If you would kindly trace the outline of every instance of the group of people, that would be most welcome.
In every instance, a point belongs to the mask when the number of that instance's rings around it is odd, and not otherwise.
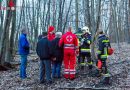
[[[92,70],[93,66],[93,61],[91,58],[91,45],[92,41],[91,34],[88,27],[86,27],[86,26],[81,29],[81,31],[74,34],[71,27],[68,28],[66,32],[62,35],[62,32],[55,32],[55,28],[53,26],[49,26],[48,28],[48,32],[43,32],[38,38],[37,46],[36,48],[36,52],[40,59],[40,83],[44,83],[51,84],[52,82],[52,78],[61,78],[61,69],[62,63],[63,61],[64,70],[63,77],[67,79],[74,80],[76,77],[76,60],[77,60],[79,65],[81,65],[81,70],[85,68],[84,67],[86,63],[85,61],[87,60],[87,64],[89,69]],[[97,60],[96,64],[97,68],[95,75],[98,76],[104,75],[103,83],[108,83],[109,81],[110,75],[107,69],[106,61],[108,57],[109,54],[110,56],[113,52],[113,48],[112,50],[109,39],[104,33],[103,31],[100,31],[97,33],[98,37],[98,47]],[[29,43],[26,36],[27,34],[27,32],[25,28],[21,30],[21,35],[19,38],[19,53],[21,57],[20,73],[20,77],[23,79],[27,77],[26,74],[27,56],[29,53]],[[78,59],[78,60],[76,59],[77,57]]]

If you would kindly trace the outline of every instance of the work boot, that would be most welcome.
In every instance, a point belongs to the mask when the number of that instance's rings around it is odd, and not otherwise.
[[[81,66],[81,70],[84,70],[85,68],[85,66]]]
[[[47,86],[49,86],[55,82],[51,81],[48,81],[44,84]]]
[[[89,65],[88,68],[91,69],[94,67],[91,65]]]
[[[91,76],[94,77],[100,77],[101,75],[101,71],[97,69],[93,72],[91,72]]]

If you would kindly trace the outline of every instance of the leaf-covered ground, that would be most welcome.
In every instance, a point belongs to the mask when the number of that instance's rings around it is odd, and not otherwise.
[[[130,90],[130,45],[125,43],[121,43],[119,47],[117,44],[112,44],[112,45],[115,49],[115,50],[114,54],[110,57],[109,56],[108,64],[108,68],[111,73],[111,85],[107,86],[99,86],[101,87],[95,86],[97,85],[101,78],[93,77],[89,76],[88,72],[90,71],[87,68],[83,71],[78,70],[76,77],[77,77],[75,80],[71,81],[70,80],[66,80],[62,77],[61,79],[54,79],[54,83],[52,85],[48,86],[47,86],[43,84],[39,84],[39,60],[35,58],[37,58],[36,54],[33,54],[29,55],[28,61],[27,72],[28,78],[24,80],[21,80],[19,77],[19,65],[16,69],[5,71],[1,71],[0,74],[0,90],[91,90],[95,89],[102,90],[100,89],[117,90]],[[15,60],[15,62],[19,62],[19,57],[20,56],[16,55]]]

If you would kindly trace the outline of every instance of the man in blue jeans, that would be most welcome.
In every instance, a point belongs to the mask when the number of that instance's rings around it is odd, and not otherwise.
[[[42,39],[38,41],[36,49],[37,54],[40,58],[40,82],[41,84],[46,82],[46,84],[51,84],[52,83],[51,74],[51,60],[50,56],[51,58],[50,51],[51,53],[50,49],[51,51],[50,46],[51,48],[50,42],[47,38],[47,34],[48,33],[44,34]],[[46,75],[46,80],[45,78]]]
[[[26,74],[27,58],[27,57],[29,53],[29,43],[27,39],[27,33],[28,33],[26,28],[25,27],[21,30],[21,34],[19,38],[18,45],[18,50],[21,57],[21,61],[20,70],[20,77],[21,79],[25,79],[27,77]]]

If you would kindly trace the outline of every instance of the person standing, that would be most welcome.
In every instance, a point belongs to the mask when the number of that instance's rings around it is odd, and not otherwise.
[[[78,40],[75,34],[72,33],[72,30],[70,26],[68,29],[68,33],[67,31],[61,38],[59,42],[59,46],[62,47],[63,45],[64,49],[64,76],[66,79],[70,79],[71,80],[75,79],[76,69],[75,71],[76,61],[76,52],[78,54],[79,53],[78,46]]]
[[[50,51],[51,53],[50,49],[51,51],[51,46],[50,42],[47,37],[47,33],[45,36],[44,35],[42,39],[38,41],[36,49],[37,54],[40,58],[40,83],[43,84],[41,83],[51,84],[52,83],[51,74],[51,56]],[[46,75],[46,79],[45,77]]]
[[[109,84],[110,74],[108,71],[107,66],[107,62],[106,61],[108,57],[109,54],[110,56],[109,51],[110,48],[111,50],[111,47],[109,39],[101,29],[99,32],[98,30],[98,56],[97,54],[98,60],[97,65],[98,69],[97,76],[99,76],[102,72],[103,78],[100,83],[101,84]]]
[[[81,38],[80,52],[79,57],[80,55],[80,60],[81,64],[80,62],[81,66],[81,69],[84,69],[84,65],[86,64],[85,59],[87,59],[88,68],[91,69],[92,69],[92,65],[93,63],[91,57],[91,47],[90,49],[91,43],[91,33],[89,32],[89,28],[85,26],[85,27],[82,28],[83,35],[82,33]]]
[[[51,60],[53,60],[52,67],[52,77],[55,78],[60,78],[61,76],[61,72],[60,74],[61,68],[61,67],[63,59],[63,48],[61,47],[59,47],[58,43],[59,45],[59,41],[62,35],[62,32],[56,32],[56,37],[53,41],[52,39],[52,47],[53,45],[52,50],[53,59]]]
[[[21,34],[18,41],[18,50],[21,58],[20,71],[20,75],[21,79],[25,79],[27,77],[26,73],[27,61],[27,57],[29,53],[29,43],[27,39],[27,33],[28,33],[26,28],[25,27],[21,30]]]

